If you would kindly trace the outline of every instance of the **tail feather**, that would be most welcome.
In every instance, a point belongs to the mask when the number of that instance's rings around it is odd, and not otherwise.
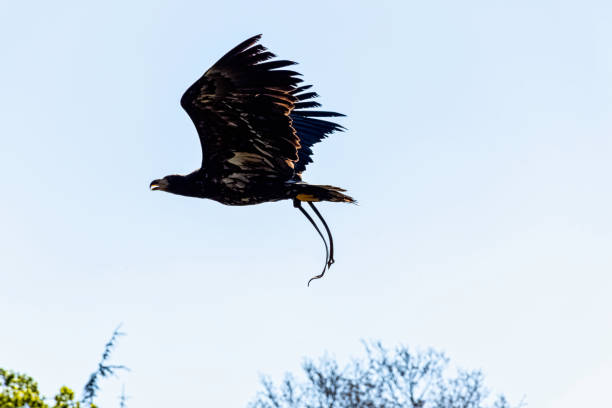
[[[300,201],[308,201],[312,202],[325,201],[336,202],[357,203],[352,197],[342,193],[347,190],[341,188],[329,185],[312,185],[304,183],[295,183],[295,198]]]

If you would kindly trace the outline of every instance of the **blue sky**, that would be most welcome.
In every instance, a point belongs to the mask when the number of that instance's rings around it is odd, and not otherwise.
[[[113,329],[121,321],[128,336],[121,340],[115,360],[133,369],[123,377],[131,407],[184,405],[196,398],[205,406],[244,406],[257,391],[259,372],[277,377],[298,369],[303,357],[330,353],[342,361],[361,352],[361,338],[445,350],[458,366],[483,369],[489,386],[516,401],[525,396],[531,407],[556,408],[594,405],[604,400],[612,369],[612,211],[612,46],[612,5],[603,1],[329,2],[176,2],[172,1],[39,2],[0,2],[0,113],[0,175],[0,306],[3,310],[0,343],[0,365],[34,375],[47,395],[63,384],[81,388]],[[280,57],[297,61],[306,81],[315,84],[325,108],[348,114],[341,122],[349,129],[316,146],[314,160],[304,175],[307,181],[344,186],[361,205],[320,205],[334,233],[338,260],[323,280],[304,285],[322,264],[322,242],[289,201],[242,208],[148,191],[149,181],[167,174],[189,172],[199,166],[200,150],[194,127],[178,103],[183,91],[229,48],[256,33],[264,33],[263,43]],[[122,381],[105,382],[100,404],[115,407]]]

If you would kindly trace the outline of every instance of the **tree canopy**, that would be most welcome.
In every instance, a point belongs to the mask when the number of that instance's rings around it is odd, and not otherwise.
[[[44,397],[40,395],[37,382],[29,376],[0,368],[0,407],[5,408],[77,408],[86,407],[87,403],[82,405],[78,400],[75,400],[75,393],[69,388],[65,386],[61,387],[59,391],[54,397],[54,401],[53,405],[48,404]],[[93,408],[97,407],[92,402],[88,407]]]
[[[307,359],[303,364],[304,375],[301,380],[288,373],[278,386],[265,376],[262,381],[263,389],[250,404],[250,408],[433,408],[512,408],[503,394],[491,399],[489,390],[485,387],[483,374],[478,370],[453,369],[450,365],[449,360],[443,353],[431,349],[416,353],[401,345],[390,352],[380,342],[365,345],[367,359],[363,360],[354,359],[343,368],[331,357],[322,357],[318,363]]]
[[[37,382],[28,375],[0,368],[0,408],[97,408],[94,401],[100,388],[99,383],[100,378],[114,376],[118,370],[128,370],[124,365],[109,364],[109,360],[118,338],[125,334],[119,331],[120,326],[115,329],[109,341],[105,345],[103,353],[95,371],[90,376],[83,390],[83,396],[80,401],[76,399],[74,391],[63,385],[53,399],[55,403],[48,403],[46,398],[40,394]],[[125,395],[121,395],[120,406],[125,407]]]

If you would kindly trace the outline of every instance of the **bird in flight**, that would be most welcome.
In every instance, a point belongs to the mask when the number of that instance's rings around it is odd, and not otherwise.
[[[321,278],[334,262],[333,239],[329,227],[313,202],[325,201],[355,203],[354,199],[344,194],[344,189],[328,185],[315,185],[302,182],[302,176],[307,164],[312,162],[312,147],[333,132],[345,130],[341,125],[319,118],[345,116],[338,113],[310,109],[320,107],[314,100],[318,95],[310,90],[311,85],[298,86],[302,81],[299,73],[285,68],[296,63],[288,60],[271,60],[276,56],[258,43],[262,35],[257,35],[241,43],[227,53],[190,86],[181,98],[181,105],[196,126],[202,150],[202,166],[188,175],[170,175],[150,182],[150,188],[184,196],[212,199],[226,205],[249,205],[288,199],[293,201],[294,207],[300,210],[314,227],[325,243],[326,257],[323,271],[308,281]],[[315,221],[301,205],[306,202],[322,223],[327,233],[329,245]]]

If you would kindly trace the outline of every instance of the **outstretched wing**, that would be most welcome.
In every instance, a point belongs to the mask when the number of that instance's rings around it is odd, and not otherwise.
[[[292,126],[296,131],[299,138],[301,147],[298,151],[299,160],[294,167],[296,178],[301,180],[301,174],[305,169],[306,165],[312,162],[311,156],[313,153],[311,148],[315,144],[319,142],[335,131],[343,131],[345,128],[335,123],[325,120],[317,119],[317,117],[340,117],[345,115],[339,113],[326,111],[310,111],[305,109],[311,108],[320,107],[319,103],[311,100],[319,96],[314,92],[303,92],[310,89],[312,85],[307,85],[295,89],[292,93],[298,101],[295,104],[295,109],[291,112]]]
[[[262,36],[258,35],[243,42],[227,53],[185,92],[181,99],[181,104],[196,126],[203,151],[202,168],[213,178],[246,182],[253,177],[291,179],[294,173],[294,162],[298,160],[299,139],[291,124],[290,114],[298,99],[293,93],[301,79],[297,78],[299,73],[281,68],[296,64],[287,60],[267,61],[275,56],[260,45],[255,45]]]

